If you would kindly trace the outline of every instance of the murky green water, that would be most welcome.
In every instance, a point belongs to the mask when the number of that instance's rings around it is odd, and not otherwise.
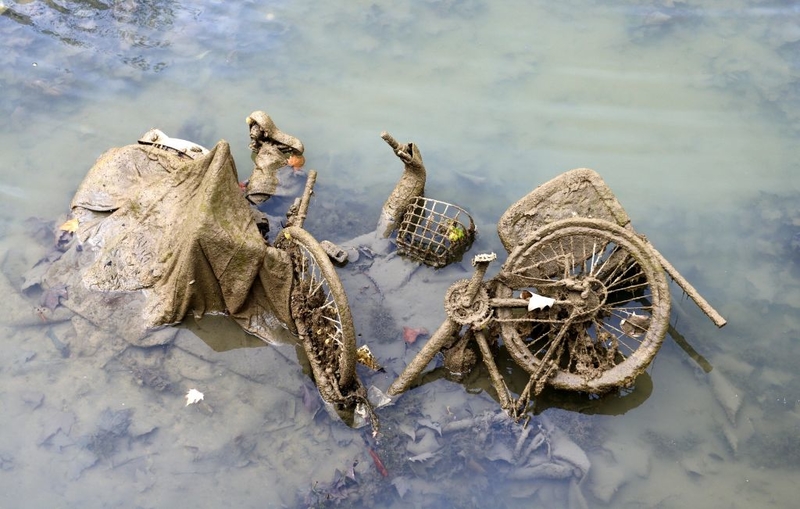
[[[242,176],[251,171],[244,117],[255,109],[266,109],[281,128],[304,140],[308,166],[321,172],[308,229],[340,241],[368,231],[402,168],[378,135],[383,130],[419,144],[429,171],[427,194],[468,206],[482,234],[472,252],[501,249],[493,226],[505,208],[539,184],[573,167],[599,170],[636,225],[730,322],[719,331],[674,286],[673,325],[702,358],[698,364],[670,338],[634,393],[597,401],[550,394],[540,402],[546,416],[583,448],[592,466],[578,487],[589,507],[792,506],[800,460],[800,290],[800,179],[796,141],[800,127],[800,6],[790,2],[539,2],[423,1],[406,4],[357,1],[334,7],[312,2],[5,1],[0,4],[0,111],[1,115],[0,248],[6,298],[15,298],[23,273],[43,252],[30,216],[53,222],[64,212],[83,175],[105,149],[130,143],[151,127],[208,145],[228,138]],[[197,333],[182,330],[172,347],[150,349],[122,348],[118,342],[58,326],[4,327],[0,369],[0,484],[10,507],[304,507],[324,499],[344,507],[582,507],[561,480],[508,481],[510,466],[501,446],[476,451],[469,435],[440,435],[425,423],[443,423],[498,408],[490,398],[445,381],[430,383],[383,410],[384,438],[376,447],[390,470],[386,479],[377,472],[360,433],[307,409],[302,400],[307,380],[291,347],[241,348],[215,353],[202,339],[245,344],[247,338],[203,320]],[[352,288],[357,325],[390,372],[364,378],[384,388],[417,350],[401,342],[402,326],[435,328],[444,316],[439,300],[450,282],[467,274],[457,268],[414,273],[407,302],[380,302],[367,290]],[[184,407],[183,393],[194,386],[206,393],[206,407]],[[492,427],[487,443],[500,444],[511,435]],[[431,296],[434,306],[419,306],[412,293]],[[51,334],[71,345],[64,358]],[[352,482],[340,476],[357,461]],[[408,461],[429,451],[434,457]]]

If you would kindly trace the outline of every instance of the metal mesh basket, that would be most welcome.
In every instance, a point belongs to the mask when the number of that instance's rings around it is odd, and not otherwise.
[[[433,267],[440,268],[460,259],[473,243],[476,231],[472,217],[463,209],[453,204],[417,196],[408,206],[398,230],[397,245],[399,254]]]

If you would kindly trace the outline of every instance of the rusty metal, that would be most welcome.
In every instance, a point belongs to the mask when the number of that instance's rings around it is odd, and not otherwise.
[[[397,248],[400,255],[436,268],[443,267],[461,259],[463,255],[471,246],[474,240],[476,230],[473,219],[464,209],[449,203],[419,196],[408,205],[397,233]]]
[[[482,258],[472,279],[455,282],[445,296],[446,320],[388,390],[394,396],[409,388],[435,354],[457,345],[465,350],[467,341],[476,341],[504,410],[515,419],[523,416],[529,400],[548,385],[561,389],[598,393],[632,385],[658,352],[668,328],[671,305],[667,274],[686,291],[719,328],[726,322],[645,238],[636,233],[626,212],[600,176],[592,170],[583,168],[567,172],[540,186],[507,209],[498,223],[498,234],[509,255],[498,274],[486,282],[482,279],[489,261]],[[501,340],[514,362],[529,373],[530,381],[515,402],[493,360],[491,345]],[[409,223],[408,235],[430,230],[418,212]]]

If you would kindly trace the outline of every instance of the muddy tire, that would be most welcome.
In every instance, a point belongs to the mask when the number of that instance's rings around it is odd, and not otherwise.
[[[303,229],[295,227],[288,227],[280,234],[292,242],[292,247],[288,249],[292,256],[294,268],[294,281],[291,300],[291,311],[299,332],[308,336],[311,352],[306,348],[309,359],[317,370],[323,370],[319,374],[315,373],[318,378],[333,374],[340,389],[344,391],[355,382],[356,346],[356,337],[348,301],[344,289],[332,263],[324,250],[313,236]]]
[[[634,233],[608,221],[576,218],[553,222],[539,229],[536,234],[513,250],[497,278],[496,297],[517,299],[524,290],[555,299],[557,303],[548,308],[534,310],[498,308],[496,318],[500,324],[503,341],[515,362],[532,375],[548,371],[547,384],[562,389],[600,393],[621,387],[628,387],[650,363],[662,344],[668,327],[670,308],[670,294],[664,270],[647,244]],[[563,343],[550,358],[554,369],[542,369],[543,359],[556,336]],[[570,327],[566,334],[559,337],[559,330]]]

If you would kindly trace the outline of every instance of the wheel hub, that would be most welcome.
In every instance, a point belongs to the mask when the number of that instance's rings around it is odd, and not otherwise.
[[[607,290],[603,282],[593,277],[575,278],[571,278],[563,280],[565,293],[564,300],[568,300],[573,306],[575,314],[573,318],[585,320],[589,320],[596,316],[598,310],[605,304],[607,297]]]

